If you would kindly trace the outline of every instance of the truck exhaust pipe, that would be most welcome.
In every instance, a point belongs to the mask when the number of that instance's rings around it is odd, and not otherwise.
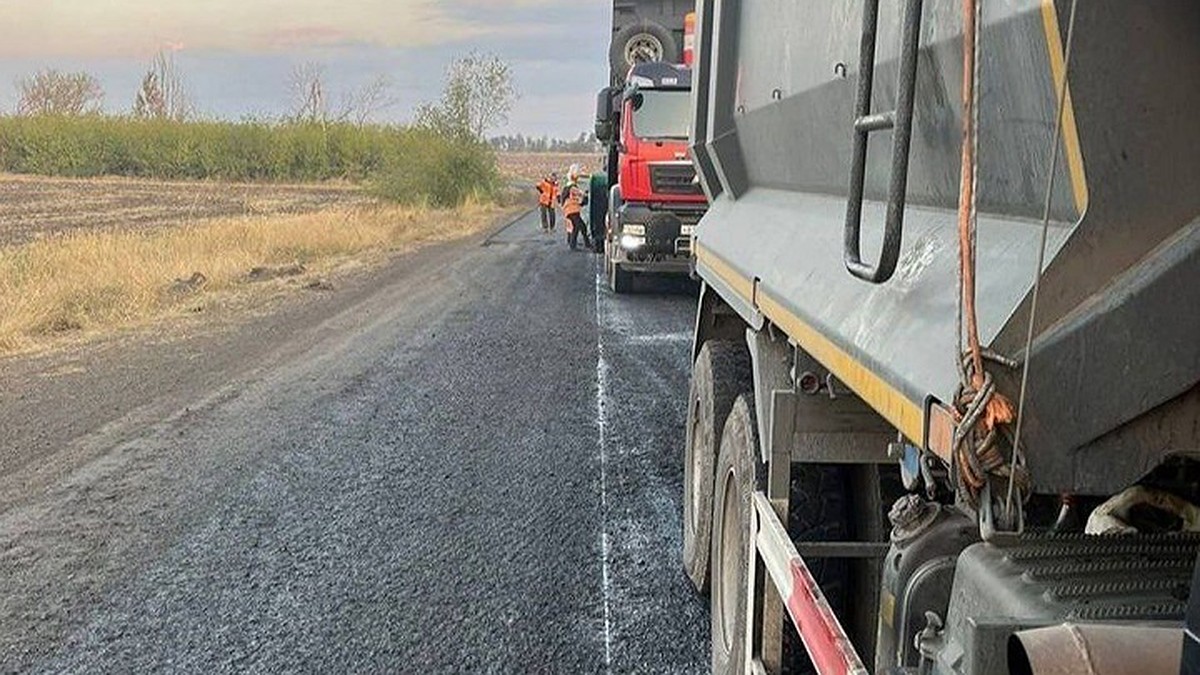
[[[1175,675],[1180,672],[1183,632],[1178,628],[1065,623],[1060,625],[1017,632],[1008,641],[1008,659],[1010,672],[1015,675]]]

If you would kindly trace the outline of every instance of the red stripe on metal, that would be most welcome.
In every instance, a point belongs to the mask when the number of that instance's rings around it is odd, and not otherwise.
[[[792,591],[786,602],[788,612],[803,641],[817,672],[821,675],[846,675],[865,672],[838,620],[824,599],[815,580],[801,559],[793,558],[790,562],[792,577]]]

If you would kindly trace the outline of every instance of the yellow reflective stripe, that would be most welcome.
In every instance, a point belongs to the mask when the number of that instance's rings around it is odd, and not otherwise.
[[[754,306],[754,280],[748,279],[737,272],[723,260],[706,249],[696,245],[695,250],[697,261],[710,268],[718,278],[726,284],[750,306]]]
[[[920,443],[924,442],[924,407],[912,401],[868,368],[785,307],[768,293],[755,288],[755,282],[739,274],[718,256],[701,247],[696,247],[696,258],[707,267],[747,303],[754,307],[792,338],[807,353],[827,368],[840,381],[848,387],[913,442]]]
[[[1085,170],[1069,86],[1065,90],[1063,117],[1063,142],[1077,213],[1082,217],[1088,204],[1089,196]],[[1054,95],[1056,100],[1063,81],[1066,76],[1064,49],[1054,0],[1043,0],[1042,5],[1043,24],[1054,85]]]

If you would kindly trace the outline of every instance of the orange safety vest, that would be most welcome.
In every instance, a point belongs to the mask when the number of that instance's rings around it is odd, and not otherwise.
[[[580,214],[582,210],[582,197],[580,191],[577,187],[572,186],[568,188],[567,197],[564,203],[564,215],[568,217],[572,215]]]
[[[552,206],[557,195],[558,187],[556,183],[547,179],[543,179],[542,182],[537,185],[537,189],[539,193],[539,204],[544,207],[548,207]]]

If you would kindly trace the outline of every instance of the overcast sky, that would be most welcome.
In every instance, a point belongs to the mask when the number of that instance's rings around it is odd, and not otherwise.
[[[236,119],[247,116],[277,116],[289,110],[288,77],[296,66],[312,61],[325,64],[332,98],[382,74],[391,78],[399,103],[381,117],[406,121],[416,104],[438,97],[446,64],[454,57],[475,50],[497,54],[512,65],[521,97],[504,132],[572,137],[591,128],[595,92],[605,83],[611,0],[0,0],[0,112],[15,110],[15,80],[45,67],[89,71],[98,77],[106,90],[105,109],[121,113],[131,108],[137,86],[153,54],[161,48],[172,49],[198,110],[209,116]]]

